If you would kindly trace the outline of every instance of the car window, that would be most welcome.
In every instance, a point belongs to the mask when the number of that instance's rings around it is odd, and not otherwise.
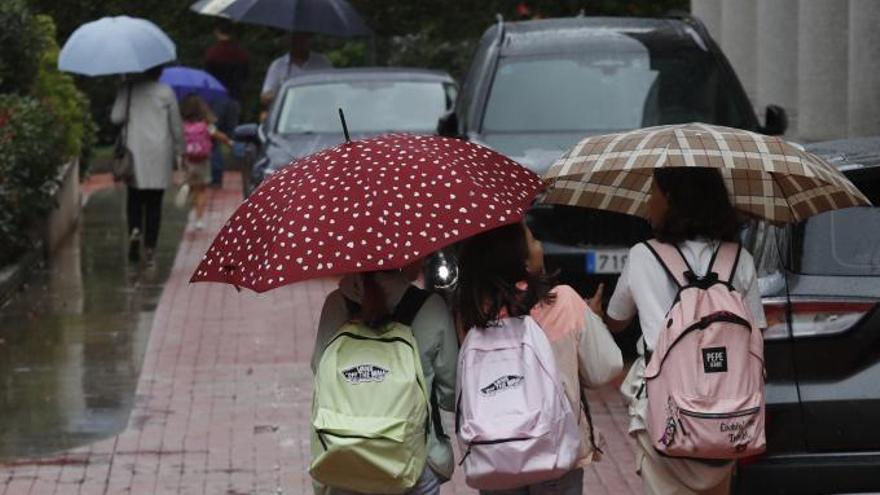
[[[625,48],[618,51],[603,45],[603,50],[585,50],[575,53],[552,55],[504,57],[500,60],[485,111],[482,132],[604,132],[626,130],[647,126],[697,121],[739,127],[747,124],[738,108],[736,99],[725,92],[717,64],[710,54],[696,48],[681,48],[675,52],[653,51],[628,37],[629,42],[622,44]]]
[[[799,273],[812,275],[851,276],[868,276],[880,274],[880,208],[851,208],[818,214],[794,228],[795,268]]]
[[[275,127],[276,132],[283,134],[294,133],[338,133],[341,129],[337,108],[343,108],[350,133],[374,133],[388,131],[433,132],[436,128],[438,120],[451,104],[455,96],[455,87],[436,82],[384,81],[365,81],[318,84],[288,87],[283,96],[282,105]]]
[[[758,281],[759,292],[764,297],[785,295],[784,265],[784,258],[789,249],[787,244],[789,237],[788,227],[781,227],[762,221],[752,220],[746,225],[741,236],[741,241],[744,248],[752,255],[755,265]]]

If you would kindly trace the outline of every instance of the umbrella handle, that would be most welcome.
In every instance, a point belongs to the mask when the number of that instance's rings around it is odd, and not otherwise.
[[[349,133],[344,114],[342,108],[338,108],[338,112],[340,117],[341,123],[343,130],[346,142],[351,142],[350,136]]]

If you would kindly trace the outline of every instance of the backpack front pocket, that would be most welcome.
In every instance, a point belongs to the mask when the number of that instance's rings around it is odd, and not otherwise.
[[[675,398],[669,397],[666,404],[665,427],[654,440],[658,449],[666,455],[712,459],[730,459],[748,456],[763,452],[765,445],[761,394],[756,394],[744,399],[708,399],[681,397]]]

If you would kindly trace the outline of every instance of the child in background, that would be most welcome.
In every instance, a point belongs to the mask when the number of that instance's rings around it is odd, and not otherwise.
[[[189,94],[181,101],[181,109],[186,147],[184,155],[184,166],[187,184],[189,185],[195,208],[195,227],[198,231],[204,228],[203,218],[206,205],[206,189],[211,182],[210,158],[214,141],[218,141],[229,146],[233,145],[231,139],[217,129],[214,123],[215,118],[204,100],[196,94]]]

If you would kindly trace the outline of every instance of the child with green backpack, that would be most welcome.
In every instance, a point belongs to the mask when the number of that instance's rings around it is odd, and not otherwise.
[[[404,493],[412,495],[438,495],[440,484],[451,478],[454,465],[452,447],[440,423],[439,409],[453,411],[458,343],[450,313],[441,297],[422,290],[411,284],[419,274],[423,265],[421,261],[399,270],[348,275],[341,280],[339,288],[327,296],[322,311],[312,363],[315,380],[312,420],[312,462],[309,470],[316,483],[316,492],[335,495],[367,493]]]

